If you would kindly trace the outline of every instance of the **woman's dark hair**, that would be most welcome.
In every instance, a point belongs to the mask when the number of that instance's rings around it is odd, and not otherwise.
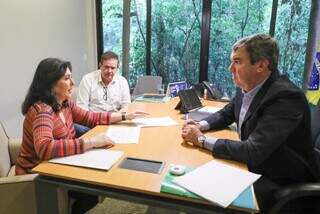
[[[53,88],[55,84],[59,79],[65,75],[67,68],[71,71],[72,67],[70,62],[61,60],[56,58],[47,58],[42,60],[37,67],[36,71],[29,89],[24,101],[22,105],[22,114],[25,115],[30,107],[34,104],[39,101],[43,102],[51,106],[54,112],[58,112],[60,110],[61,106],[57,101],[53,93]],[[66,105],[66,101],[65,103],[62,105]]]

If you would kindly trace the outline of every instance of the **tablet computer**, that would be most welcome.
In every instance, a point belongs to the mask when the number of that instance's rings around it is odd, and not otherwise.
[[[194,88],[190,88],[192,89],[181,90],[178,94],[180,99],[180,102],[177,107],[180,108],[181,112],[184,113],[185,113],[196,110],[202,107],[204,107],[203,106]]]

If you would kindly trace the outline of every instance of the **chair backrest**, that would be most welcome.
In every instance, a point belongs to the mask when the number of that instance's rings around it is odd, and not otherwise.
[[[139,77],[133,91],[132,95],[133,97],[136,96],[141,95],[145,93],[153,93],[157,94],[159,93],[158,89],[160,84],[161,86],[162,82],[162,77],[160,76],[142,76],[140,77]]]
[[[6,177],[11,167],[11,164],[9,152],[9,139],[6,133],[3,125],[1,121],[0,123],[0,177]]]

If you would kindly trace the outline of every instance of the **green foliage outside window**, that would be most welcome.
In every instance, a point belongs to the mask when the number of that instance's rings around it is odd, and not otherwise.
[[[165,84],[174,81],[186,80],[190,83],[197,83],[199,74],[200,48],[200,36],[202,13],[202,0],[156,0],[152,2],[151,41],[152,75],[158,75],[162,76]],[[256,33],[268,33],[271,19],[272,0],[212,0],[211,27],[208,66],[208,80],[213,83],[223,92],[231,96],[234,91],[234,87],[229,69],[231,46],[235,41],[244,36]],[[279,42],[280,48],[280,57],[279,70],[289,75],[290,79],[299,86],[302,87],[306,46],[311,0],[279,0],[275,36]],[[129,84],[133,87],[138,76],[145,75],[145,68],[146,4],[146,0],[131,0],[130,52],[129,73]],[[111,49],[122,56],[122,14],[123,0],[103,0],[104,51]]]
[[[185,1],[179,0],[177,1],[153,1],[152,18],[152,58],[154,64],[152,74],[162,76],[164,82],[166,83],[184,80],[190,83],[194,83],[198,82],[200,51],[200,37],[202,8],[201,5],[201,1]]]
[[[288,74],[290,78],[297,86],[302,87],[303,79],[304,68],[306,49],[307,37],[308,33],[309,19],[311,7],[311,0],[283,0],[279,1],[278,12],[275,37],[278,39],[280,48],[280,63],[278,67],[281,72]]]
[[[245,36],[257,33],[268,33],[269,29],[271,13],[272,1],[268,0],[239,0],[235,1],[225,0],[213,1],[211,19],[210,46],[210,52],[208,70],[208,75],[209,81],[213,83],[219,90],[228,95],[231,96],[234,91],[235,87],[232,81],[230,70],[229,72],[230,57],[232,45],[239,39]]]

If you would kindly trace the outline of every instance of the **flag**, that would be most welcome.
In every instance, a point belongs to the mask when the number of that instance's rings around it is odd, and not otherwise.
[[[306,96],[309,102],[315,105],[317,105],[318,102],[320,98],[319,83],[320,64],[320,52],[317,52],[315,58],[312,68],[312,69],[308,85],[308,91],[306,92]]]

